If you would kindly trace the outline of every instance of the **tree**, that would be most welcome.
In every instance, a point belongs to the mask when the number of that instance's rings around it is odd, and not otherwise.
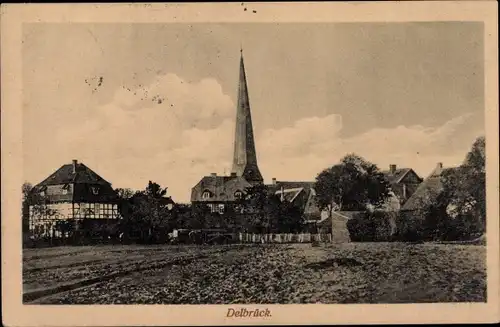
[[[131,232],[140,232],[142,241],[153,241],[154,238],[162,238],[166,237],[167,232],[172,226],[172,202],[170,197],[166,197],[167,192],[167,188],[163,188],[158,184],[150,181],[144,190],[136,192],[133,196],[128,199],[122,207],[124,218],[121,228],[128,234]]]
[[[331,217],[333,211],[338,210],[352,209],[362,210],[366,209],[367,205],[379,206],[388,198],[390,189],[388,183],[380,171],[377,166],[354,154],[349,154],[341,159],[340,163],[324,170],[316,177],[315,189],[317,196],[317,203],[321,209],[327,209]]]
[[[22,184],[22,224],[23,232],[29,232],[29,220],[35,217],[43,218],[49,222],[46,223],[46,227],[54,231],[54,225],[49,221],[60,212],[56,209],[52,208],[47,200],[46,196],[42,194],[34,187],[30,183],[26,182]],[[32,236],[39,237],[39,233],[36,228]]]
[[[443,210],[445,210],[451,219],[455,219],[454,225],[457,226],[459,220],[464,224],[469,226],[465,229],[469,229],[471,234],[484,232],[486,227],[486,200],[485,141],[485,137],[481,136],[476,139],[461,166],[454,169],[446,170],[442,175],[443,190],[436,204]],[[470,222],[475,219],[475,223]],[[466,228],[462,226],[459,228]]]
[[[27,235],[28,232],[29,234],[29,221],[30,217],[29,208],[30,205],[29,200],[30,194],[33,188],[33,185],[27,182],[25,182],[22,186],[22,229],[23,235]]]
[[[258,184],[245,188],[245,194],[238,206],[244,210],[242,210],[244,214],[242,216],[243,220],[241,224],[244,230],[248,232],[256,232],[260,233],[269,230],[271,223],[272,216],[271,215],[271,193],[268,187],[263,184]]]
[[[257,184],[245,190],[246,196],[244,202],[246,215],[243,225],[247,231],[252,231],[260,233],[264,232],[269,233],[286,233],[299,231],[302,226],[303,218],[301,210],[294,204],[287,201],[281,201],[279,196],[275,194],[266,186],[262,184]]]
[[[135,193],[132,189],[128,188],[118,188],[114,190],[117,194],[119,199],[122,200],[127,200],[131,198]]]
[[[154,197],[152,198],[159,199],[165,197],[167,193],[167,187],[165,188],[161,188],[161,186],[155,182],[149,181],[147,186],[144,192],[147,196]]]
[[[286,200],[281,201],[277,195],[272,195],[272,198],[269,204],[268,216],[271,218],[268,227],[269,230],[273,232],[284,233],[294,233],[300,231],[303,225],[303,217],[301,209],[296,205]]]

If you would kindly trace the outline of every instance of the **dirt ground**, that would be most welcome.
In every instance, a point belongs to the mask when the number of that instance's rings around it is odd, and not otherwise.
[[[341,245],[328,244],[314,247],[309,244],[282,245],[183,246],[116,246],[68,247],[24,250],[23,281],[25,293],[43,289],[53,290],[43,296],[30,299],[29,303],[62,304],[146,304],[311,303],[418,303],[441,302],[486,302],[486,247],[473,245],[378,243],[347,243]],[[78,281],[92,280],[91,284],[82,287],[78,286]],[[68,288],[61,290],[56,286],[68,283]]]

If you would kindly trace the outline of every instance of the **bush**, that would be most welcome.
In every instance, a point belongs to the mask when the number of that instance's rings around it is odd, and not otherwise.
[[[398,230],[397,239],[401,241],[415,242],[416,241],[465,241],[477,238],[482,235],[481,225],[478,217],[472,214],[463,214],[453,218],[449,217],[445,212],[437,210],[416,210],[412,211],[403,212],[397,224]]]
[[[392,240],[395,228],[394,224],[398,213],[392,212],[375,211],[370,213],[366,212],[356,214],[354,217],[347,222],[347,227],[352,241],[359,242],[388,241]]]
[[[480,226],[478,223],[478,218],[471,214],[458,215],[455,219],[450,219],[442,236],[442,239],[446,241],[465,241],[475,239],[483,234]]]

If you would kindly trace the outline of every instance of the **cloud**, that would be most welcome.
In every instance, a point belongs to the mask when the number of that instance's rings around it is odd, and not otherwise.
[[[190,83],[173,74],[168,74],[158,77],[146,87],[141,85],[131,88],[125,86],[118,89],[110,103],[94,108],[91,113],[86,113],[87,120],[79,121],[69,121],[57,126],[56,138],[58,142],[57,146],[47,148],[44,156],[51,159],[43,160],[43,167],[29,162],[26,171],[33,171],[33,180],[40,181],[62,164],[67,163],[73,158],[79,159],[112,183],[114,187],[129,187],[141,190],[150,179],[168,186],[173,196],[186,200],[189,195],[190,188],[202,175],[222,169],[229,164],[234,107],[233,103],[229,96],[224,94],[219,83],[213,79],[204,79],[198,82]]]
[[[442,162],[449,166],[458,165],[462,162],[474,139],[468,134],[462,133],[472,117],[470,113],[451,120],[436,128],[430,128],[417,125],[413,126],[400,126],[393,128],[374,128],[356,136],[342,139],[339,132],[343,128],[341,119],[336,115],[331,115],[321,118],[309,118],[296,122],[292,128],[265,131],[257,141],[261,168],[265,176],[291,180],[298,179],[306,179],[313,180],[319,171],[336,163],[347,153],[355,153],[378,165],[382,169],[387,169],[390,164],[396,164],[401,167],[411,167],[424,177],[434,168],[437,162]],[[450,151],[450,143],[461,144]],[[474,137],[480,135],[480,130],[476,130]]]
[[[127,187],[143,190],[149,179],[169,187],[169,192],[176,201],[189,202],[190,190],[202,177],[212,172],[229,174],[231,166],[233,145],[235,105],[214,78],[191,83],[173,74],[167,74],[158,77],[147,86],[139,85],[133,88],[124,86],[118,89],[109,103],[93,108],[84,121],[68,121],[57,126],[57,145],[46,147],[43,154],[46,159],[41,162],[30,161],[26,169],[34,181],[40,181],[61,165],[76,157],[112,183],[114,187]],[[273,177],[283,180],[313,180],[321,170],[336,163],[345,154],[354,152],[384,168],[393,163],[399,166],[412,167],[425,176],[438,161],[448,165],[460,164],[473,140],[461,137],[463,128],[470,122],[471,114],[457,117],[436,128],[420,126],[401,126],[386,129],[374,128],[363,133],[349,138],[340,138],[340,131],[344,128],[341,115],[332,114],[324,117],[309,117],[298,120],[292,126],[279,129],[256,130],[256,145],[260,168],[267,182]],[[461,146],[448,149],[451,140]]]

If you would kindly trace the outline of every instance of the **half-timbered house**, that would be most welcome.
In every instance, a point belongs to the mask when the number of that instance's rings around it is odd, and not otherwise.
[[[30,201],[29,229],[34,235],[56,237],[65,232],[56,227],[63,222],[71,222],[72,228],[78,229],[79,222],[90,221],[100,225],[116,222],[120,217],[118,206],[118,197],[111,184],[85,165],[75,160],[70,164],[65,164],[31,190]]]

